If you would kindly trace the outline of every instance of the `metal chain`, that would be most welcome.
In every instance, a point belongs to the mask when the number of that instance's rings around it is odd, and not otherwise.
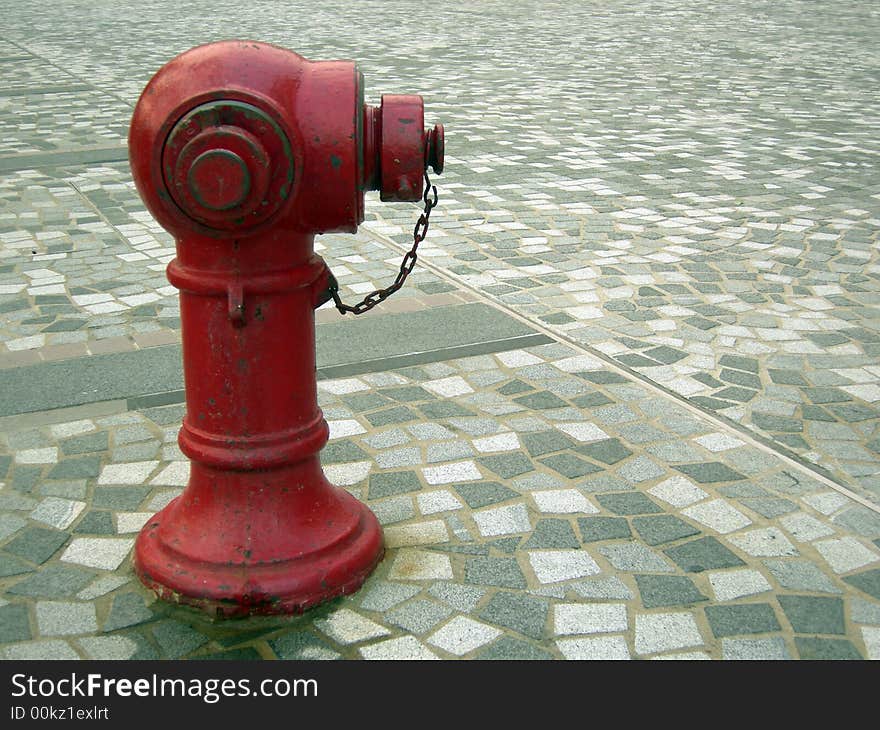
[[[389,297],[401,287],[416,264],[418,245],[426,238],[431,210],[437,205],[438,197],[436,186],[432,185],[426,169],[424,174],[425,186],[422,198],[424,202],[424,211],[420,216],[413,230],[413,247],[405,254],[394,282],[386,288],[371,292],[359,303],[352,306],[342,302],[338,292],[338,285],[335,278],[331,278],[331,286],[329,291],[336,307],[342,314],[351,313],[358,315],[368,311]]]

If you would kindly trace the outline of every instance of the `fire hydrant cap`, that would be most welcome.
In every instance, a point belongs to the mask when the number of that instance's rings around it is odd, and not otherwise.
[[[289,196],[293,174],[293,162],[289,140],[274,120],[261,110],[243,102],[225,100],[201,105],[192,110],[177,123],[168,135],[163,152],[163,167],[166,185],[179,209],[197,222],[219,230],[235,230],[251,227],[266,220],[282,206]]]
[[[205,151],[194,160],[189,168],[187,181],[189,189],[195,199],[206,208],[219,211],[234,208],[244,201],[251,189],[251,176],[247,166],[240,156],[230,150],[221,148]]]

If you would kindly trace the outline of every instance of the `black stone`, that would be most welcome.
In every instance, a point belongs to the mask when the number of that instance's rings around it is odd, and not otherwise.
[[[609,493],[600,493],[595,496],[602,507],[618,515],[634,515],[664,512],[662,508],[641,492],[631,491],[632,492]]]
[[[517,593],[497,592],[479,614],[480,618],[495,625],[511,629],[534,639],[540,639],[544,635],[548,609],[548,600]]]
[[[780,631],[781,627],[771,605],[767,603],[752,604],[720,605],[709,606],[705,609],[707,618],[714,635],[718,638],[746,634],[756,634]]]
[[[632,537],[629,525],[625,518],[596,516],[598,517],[587,517],[578,519],[578,526],[580,530],[583,542],[592,542],[617,539],[627,539]]]
[[[703,601],[708,600],[690,579],[682,576],[642,575],[636,575],[635,577],[644,607],[648,609],[671,606],[689,605]]]
[[[370,474],[368,492],[368,499],[379,499],[393,495],[417,491],[421,489],[422,485],[415,471],[402,471],[400,472],[378,472]]]
[[[563,519],[546,518],[538,520],[531,535],[523,547],[524,550],[541,549],[552,549],[579,548],[580,544],[569,522]]]
[[[880,568],[874,569],[844,577],[843,580],[854,587],[880,601]],[[880,547],[880,543],[874,543],[879,545]]]
[[[746,564],[742,560],[713,537],[707,536],[681,545],[666,549],[664,552],[680,567],[687,572],[701,572],[707,570],[741,566]]]

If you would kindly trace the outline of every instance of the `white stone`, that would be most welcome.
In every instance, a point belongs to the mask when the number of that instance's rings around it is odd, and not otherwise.
[[[87,601],[93,600],[112,591],[128,582],[131,578],[127,576],[122,576],[111,574],[105,574],[97,579],[77,594],[77,598]]]
[[[437,544],[449,541],[449,534],[445,523],[441,519],[423,522],[388,526],[384,528],[385,545],[389,548],[393,548],[409,546]]]
[[[15,462],[22,464],[48,464],[57,462],[58,450],[55,446],[46,448],[30,449],[16,452],[15,457]]]
[[[85,309],[94,314],[107,314],[127,310],[126,306],[117,302],[107,302],[99,304],[87,305],[86,304]]]
[[[332,484],[340,486],[350,486],[358,483],[366,479],[371,470],[372,462],[368,461],[354,462],[340,464],[328,465],[322,468],[326,477]]]
[[[524,504],[512,505],[488,509],[473,513],[473,518],[482,536],[487,537],[528,532],[532,529],[527,510]]]
[[[316,628],[338,643],[346,645],[381,637],[391,633],[387,628],[370,620],[348,608],[342,608],[333,612],[324,619],[316,620],[314,624]]]
[[[435,514],[435,513],[460,509],[464,506],[453,494],[447,490],[437,490],[430,492],[424,492],[417,494],[416,499],[420,510],[423,515]]]
[[[520,448],[520,443],[516,433],[508,432],[482,438],[475,439],[472,444],[479,452],[484,453],[516,450]]]
[[[596,660],[600,661],[629,660],[631,656],[625,638],[621,636],[601,636],[597,637],[558,640],[556,643],[560,651],[566,660]]]
[[[714,432],[694,439],[695,441],[708,450],[714,453],[720,452],[739,447],[744,445],[744,442],[730,435],[719,432]]]
[[[164,486],[176,486],[183,487],[187,485],[190,473],[190,461],[173,461],[151,480],[150,484]]]
[[[563,489],[559,490],[549,490],[532,492],[530,495],[536,504],[539,511],[543,513],[568,514],[591,514],[599,511],[582,493],[575,489]]]
[[[801,542],[811,542],[814,540],[834,534],[834,530],[826,524],[812,516],[803,512],[799,512],[783,516],[779,518],[780,524],[797,540]]]
[[[4,343],[9,351],[21,351],[31,349],[40,348],[44,346],[45,342],[45,335],[41,334],[8,340]]]
[[[601,569],[588,553],[583,550],[544,550],[540,551],[530,551],[528,555],[531,566],[538,580],[543,584],[552,583],[584,577],[597,574]]]
[[[474,461],[461,461],[442,465],[435,467],[427,467],[422,469],[426,482],[430,485],[448,484],[453,482],[472,481],[482,479],[482,475]]]
[[[717,499],[687,508],[682,510],[682,514],[722,534],[732,532],[752,524],[750,519],[723,499]]]
[[[577,355],[579,356],[568,357],[550,363],[555,367],[565,372],[577,372],[601,369],[606,365],[601,360],[587,355]]]
[[[106,570],[114,570],[119,567],[128,555],[134,543],[134,538],[129,539],[117,538],[75,538],[70,544],[60,558],[63,561]]]
[[[861,629],[864,642],[866,648],[867,658],[870,660],[880,660],[880,627],[862,627]]]
[[[495,354],[495,357],[505,366],[511,368],[523,367],[544,362],[542,359],[522,350],[514,350]]]
[[[366,433],[366,429],[356,420],[352,419],[340,420],[328,421],[329,433],[329,439],[331,440],[359,434]]]
[[[414,636],[403,637],[385,640],[368,646],[362,647],[359,651],[363,658],[369,660],[438,660],[438,656],[432,652]]]
[[[716,571],[708,573],[710,584],[718,601],[730,601],[744,596],[748,596],[772,590],[772,586],[760,572],[750,569],[740,569],[732,571]]]
[[[5,660],[80,660],[81,658],[71,646],[62,640],[50,640],[46,641],[36,641],[19,643],[6,646],[0,654]]]
[[[880,400],[880,386],[873,384],[863,384],[865,385],[842,386],[840,389],[858,398],[867,402],[875,402]]]
[[[61,530],[65,529],[70,526],[86,506],[85,502],[53,497],[46,497],[30,514],[30,518]]]
[[[676,653],[652,657],[651,660],[662,661],[660,660],[679,661],[706,660],[711,660],[711,658],[706,652],[682,652],[680,653]]]
[[[704,643],[692,613],[681,612],[680,613],[642,614],[636,616],[635,625],[635,649],[637,654],[644,655],[701,645]]]
[[[795,547],[778,528],[769,527],[751,530],[747,532],[729,537],[729,541],[751,556],[759,557],[790,556],[799,555],[798,551]]]
[[[625,632],[628,627],[626,604],[622,603],[580,603],[578,604],[557,604],[554,608],[554,633],[559,635]]]
[[[567,423],[557,424],[557,428],[578,441],[583,443],[607,439],[609,438],[608,434],[600,428],[592,423],[582,422],[576,422],[572,423]]]
[[[156,512],[120,512],[116,514],[117,528],[117,533],[122,534],[138,532]]]
[[[356,378],[350,378],[346,379],[326,380],[318,381],[318,388],[327,392],[340,395],[363,391],[370,390],[370,386]]]
[[[650,494],[675,507],[685,507],[708,497],[708,493],[686,478],[681,476],[674,476],[647,490]]]
[[[466,394],[473,393],[474,389],[460,376],[453,376],[424,382],[422,386],[431,392],[443,397],[452,397]]]
[[[53,601],[39,601],[36,605],[36,615],[40,636],[55,636],[81,634],[98,631],[95,606],[91,603],[80,603]]]
[[[839,539],[820,541],[813,543],[815,547],[835,572],[839,574],[851,571],[877,561],[880,557],[876,552],[866,547],[853,537],[846,537]]]
[[[821,493],[803,497],[803,501],[822,514],[827,516],[832,514],[840,508],[850,503],[848,498],[839,493],[832,491]]]
[[[91,420],[86,419],[82,420],[52,425],[49,428],[54,437],[59,439],[81,434],[95,430],[95,425]]]
[[[452,564],[448,555],[409,548],[402,548],[397,553],[388,575],[388,580],[451,580],[453,576]]]
[[[461,656],[494,640],[500,636],[502,632],[496,628],[464,616],[457,616],[427,638],[428,643],[457,656]]]
[[[98,660],[124,660],[129,659],[138,651],[138,644],[133,640],[124,636],[101,636],[97,637],[82,637],[78,641],[90,658]]]
[[[99,476],[98,481],[98,485],[117,484],[123,485],[132,484],[144,484],[151,473],[159,462],[157,461],[144,461],[116,464],[111,464],[104,466]]]

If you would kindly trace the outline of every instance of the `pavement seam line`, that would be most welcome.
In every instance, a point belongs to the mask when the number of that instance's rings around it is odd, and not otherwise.
[[[602,360],[610,369],[618,374],[637,381],[655,394],[674,400],[692,413],[729,432],[733,432],[747,440],[748,444],[766,453],[772,454],[799,471],[807,474],[839,493],[880,515],[880,506],[861,496],[821,471],[822,467],[803,462],[796,455],[784,453],[778,446],[764,443],[759,436],[748,429],[725,419],[713,412],[703,409],[679,394],[664,388],[649,378],[618,363],[603,352],[591,348],[532,320],[504,304],[488,297],[477,288],[435,264],[421,259],[419,263],[434,274],[471,292],[485,303],[544,334],[554,340],[567,345],[586,355]],[[367,228],[368,235],[397,251],[404,252],[408,249],[384,234]]]
[[[128,107],[133,109],[134,105],[129,101],[90,82],[86,79],[81,78],[64,67],[49,60],[38,53],[32,51],[20,43],[4,37],[1,37],[5,42],[20,49],[31,57],[40,61],[61,71],[76,80],[100,93],[112,98]]]

